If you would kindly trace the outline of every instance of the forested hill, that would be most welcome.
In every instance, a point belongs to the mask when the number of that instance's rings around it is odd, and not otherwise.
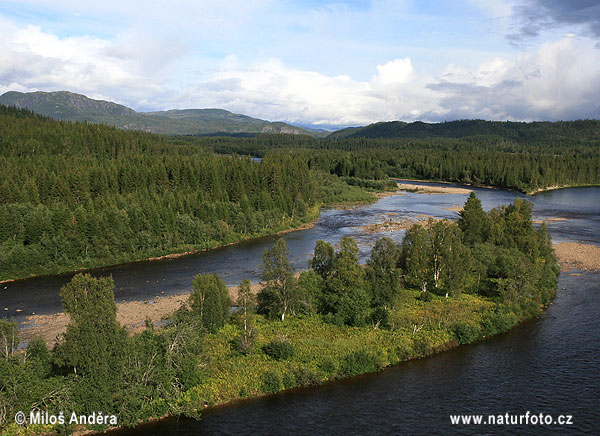
[[[83,95],[65,91],[21,93],[11,91],[0,96],[0,104],[29,109],[38,114],[49,116],[58,120],[83,121],[106,124],[127,130],[136,130],[173,135],[235,134],[278,133],[312,135],[321,135],[324,133],[301,128],[280,122],[271,122],[219,109],[200,109],[174,110],[142,113],[112,102],[91,99]]]
[[[440,123],[430,123],[418,122],[408,123],[397,121],[376,123],[360,128],[353,128],[345,129],[332,133],[329,137],[333,139],[346,138],[389,138],[394,139],[407,138],[420,139],[441,137],[448,138],[490,137],[500,138],[523,145],[537,144],[541,142],[548,143],[567,143],[571,145],[586,144],[593,142],[600,145],[600,120],[563,121],[557,122],[507,122],[476,120],[460,120]]]
[[[312,220],[322,200],[321,191],[303,159],[277,154],[264,157],[259,164],[247,157],[216,155],[202,146],[171,143],[167,137],[141,132],[128,132],[104,125],[56,121],[25,110],[0,105],[0,165],[3,173],[0,182],[0,280],[114,264],[177,252],[209,248],[279,231]]]

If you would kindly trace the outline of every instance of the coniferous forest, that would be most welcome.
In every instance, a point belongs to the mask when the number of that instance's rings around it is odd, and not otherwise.
[[[7,279],[117,263],[188,250],[206,249],[252,237],[276,232],[310,220],[316,216],[322,197],[306,165],[301,159],[277,154],[267,156],[258,163],[248,157],[218,155],[197,145],[172,145],[165,137],[142,133],[124,132],[111,127],[83,123],[57,122],[28,112],[4,107],[0,116],[0,165],[4,174],[0,183],[0,279]]]
[[[0,162],[3,172],[0,188],[0,279],[11,279],[121,263],[174,253],[206,249],[288,229],[316,218],[320,205],[348,201],[367,201],[373,198],[363,190],[383,190],[394,186],[389,177],[425,179],[488,185],[528,192],[551,186],[600,184],[600,149],[590,128],[582,128],[576,123],[540,123],[520,140],[517,134],[498,135],[498,129],[487,134],[454,138],[364,138],[320,139],[294,135],[261,135],[248,138],[216,137],[169,137],[139,132],[127,132],[103,125],[55,121],[25,110],[0,105]],[[473,134],[473,126],[468,125],[465,134]]]

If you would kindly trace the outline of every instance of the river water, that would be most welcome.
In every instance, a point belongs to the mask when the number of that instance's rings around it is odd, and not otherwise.
[[[307,389],[300,389],[208,410],[200,421],[174,418],[117,433],[123,435],[217,435],[298,434],[302,435],[407,434],[413,435],[450,434],[600,434],[600,273],[582,271],[580,275],[560,274],[558,297],[543,315],[499,336],[421,360],[408,362],[378,373]],[[257,282],[261,253],[275,238],[262,239],[177,259],[129,264],[95,271],[96,275],[111,274],[115,280],[117,301],[143,299],[190,290],[192,277],[199,272],[218,272],[230,286],[247,277]],[[381,199],[375,204],[348,210],[325,210],[314,228],[284,235],[295,266],[304,269],[318,238],[337,244],[345,235],[356,237],[364,260],[376,238],[387,234],[368,235],[360,226],[405,217],[429,216],[455,218],[457,214],[444,208],[464,204],[467,194],[433,195],[408,193]],[[534,203],[534,219],[567,218],[548,224],[554,241],[576,240],[600,245],[600,188],[572,188],[539,194],[528,199]],[[9,283],[0,293],[1,305],[8,308],[3,315],[22,317],[30,312],[51,313],[60,310],[59,288],[71,278],[67,275]],[[572,415],[572,426],[481,426],[451,425],[449,415],[454,414],[524,414],[528,411],[533,414]],[[519,193],[477,188],[476,192],[485,210],[512,202]],[[387,235],[400,242],[404,231]]]

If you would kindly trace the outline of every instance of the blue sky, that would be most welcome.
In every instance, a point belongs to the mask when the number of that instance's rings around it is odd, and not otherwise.
[[[598,118],[600,95],[600,7],[596,1],[584,0],[378,1],[286,1],[270,0],[240,1],[128,1],[22,0],[0,2],[0,91],[68,90],[124,104],[138,110],[217,107],[261,118],[311,124],[355,125],[394,119],[436,121],[469,118],[524,120]]]

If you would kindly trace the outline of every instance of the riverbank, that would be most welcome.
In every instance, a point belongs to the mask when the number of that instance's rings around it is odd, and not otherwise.
[[[600,271],[600,246],[574,242],[561,242],[553,244],[557,257],[561,267],[561,271],[568,271],[574,269],[578,269],[588,271]]]
[[[23,277],[0,280],[0,285],[33,278],[65,274],[92,273],[96,270],[103,268],[120,266],[139,262],[158,261],[168,259],[174,259],[186,256],[218,249],[264,237],[280,235],[296,231],[309,229],[314,227],[320,216],[320,209],[325,205],[317,205],[309,211],[304,219],[292,221],[286,225],[277,227],[279,228],[273,232],[267,232],[245,236],[243,235],[237,235],[234,241],[221,244],[216,244],[206,248],[202,248],[173,252],[158,256],[148,256],[128,258],[124,257],[120,262],[112,263],[99,262],[79,269],[73,269],[65,268],[39,274],[33,274]],[[378,200],[374,196],[373,201]]]
[[[217,333],[206,336],[200,358],[209,376],[185,393],[182,402],[185,408],[200,412],[214,407],[228,405],[244,399],[253,399],[287,390],[317,385],[379,371],[406,361],[424,358],[507,331],[528,318],[510,311],[502,310],[494,303],[482,297],[467,294],[451,300],[435,295],[431,301],[425,302],[419,299],[420,292],[405,290],[403,307],[393,311],[390,321],[390,328],[337,326],[325,322],[318,316],[289,318],[285,323],[268,320],[260,316],[255,317],[255,327],[258,332],[256,347],[250,355],[242,355],[231,350],[231,343],[240,332],[235,325],[227,325]],[[292,356],[277,360],[265,354],[262,347],[274,341],[283,341],[293,345]]]
[[[468,194],[473,191],[470,189],[453,186],[433,186],[425,184],[413,183],[403,183],[397,182],[398,189],[409,192],[432,195],[433,194]]]
[[[535,195],[539,193],[551,191],[556,190],[571,188],[586,187],[595,187],[600,186],[600,185],[594,184],[571,184],[567,185],[553,185],[546,187],[542,188],[538,188],[534,190],[523,192],[527,195]]]
[[[146,319],[149,319],[152,323],[160,325],[160,321],[188,301],[189,293],[182,293],[168,296],[159,296],[148,300],[117,303],[117,319],[132,335],[144,329]],[[562,272],[569,271],[573,269],[591,270],[600,271],[600,247],[595,245],[571,242],[560,242],[553,244]],[[64,332],[69,320],[68,316],[62,312],[51,315],[34,315],[28,316],[21,329],[22,340],[27,341],[36,336],[40,336],[51,346],[56,336]],[[406,229],[418,222],[426,221],[429,217],[424,215],[421,219],[393,221],[365,226],[364,230],[368,232],[395,231]],[[230,286],[228,290],[231,300],[236,301],[238,286]],[[257,293],[261,288],[259,284],[251,284],[252,293]]]
[[[168,317],[182,305],[187,304],[190,293],[181,293],[167,296],[158,296],[144,301],[133,301],[117,303],[117,321],[126,328],[130,335],[141,332],[144,328],[147,320],[159,327],[163,319]],[[48,346],[52,346],[56,337],[65,332],[69,321],[69,316],[63,312],[49,315],[29,315],[21,326],[20,337],[26,343],[34,337],[42,337]],[[232,286],[227,289],[232,302],[236,301],[239,286]],[[261,288],[261,284],[251,284],[251,291],[256,294]]]

